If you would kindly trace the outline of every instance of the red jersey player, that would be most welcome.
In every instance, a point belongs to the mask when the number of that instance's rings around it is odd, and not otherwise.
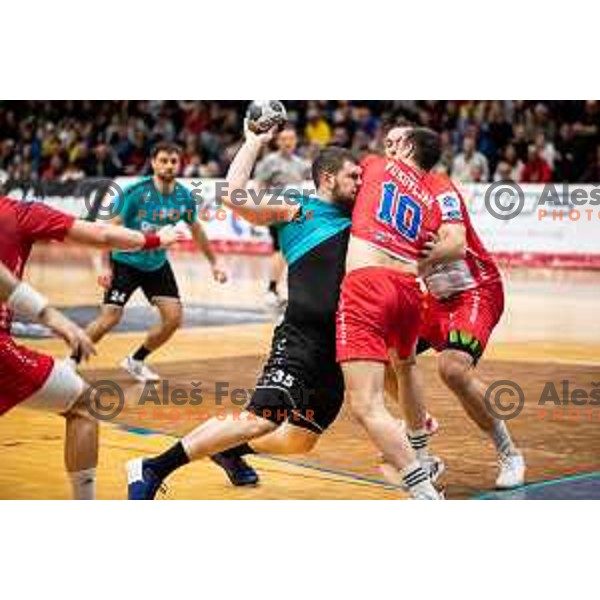
[[[427,128],[412,128],[403,137],[395,160],[370,156],[363,165],[363,183],[355,204],[347,261],[347,271],[342,287],[337,319],[337,355],[343,369],[347,396],[353,413],[382,453],[385,461],[399,471],[405,485],[414,498],[435,499],[441,498],[408,443],[402,425],[386,410],[384,402],[384,378],[385,366],[391,358],[396,366],[411,355],[419,333],[422,297],[417,280],[418,262],[431,234],[439,228],[441,216],[438,204],[426,181],[426,173],[439,161],[440,151],[439,135]]]
[[[97,424],[86,409],[83,400],[87,385],[67,361],[56,361],[51,357],[17,344],[9,333],[13,311],[46,324],[66,339],[73,351],[80,351],[85,358],[94,350],[86,334],[75,325],[49,308],[45,298],[20,280],[34,243],[43,240],[69,241],[101,248],[116,248],[124,250],[152,249],[170,245],[179,239],[174,230],[164,230],[159,234],[147,235],[120,227],[86,222],[46,206],[39,202],[18,201],[0,196],[0,261],[4,264],[0,300],[7,300],[0,306],[0,415],[28,399],[47,402],[52,406],[57,406],[66,419],[65,461],[76,498],[89,499],[94,497],[97,456]]]
[[[428,291],[425,299],[420,338],[417,351],[422,352],[431,346],[441,353],[438,364],[441,377],[449,388],[456,394],[469,415],[484,432],[491,437],[497,450],[500,468],[496,484],[500,488],[514,487],[523,484],[525,469],[523,457],[514,444],[504,422],[496,419],[486,410],[484,399],[487,386],[479,380],[474,369],[484,350],[491,334],[501,317],[504,307],[504,295],[500,272],[492,257],[479,238],[473,226],[462,195],[446,175],[431,173],[426,180],[438,202],[442,215],[442,225],[439,231],[439,242],[429,255],[422,276]],[[423,406],[423,395],[415,360],[410,360],[407,372],[405,402],[411,406],[407,412],[418,412],[418,408]],[[407,128],[394,128],[386,136],[386,154],[392,158]],[[423,430],[409,436],[417,453],[424,452],[427,442]]]

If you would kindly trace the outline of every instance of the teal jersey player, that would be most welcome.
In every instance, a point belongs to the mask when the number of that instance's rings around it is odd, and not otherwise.
[[[277,228],[280,247],[288,265],[292,265],[305,254],[326,240],[351,226],[351,212],[344,204],[325,202],[316,196],[302,196],[298,198],[300,206],[297,215],[291,221],[273,225]]]
[[[143,362],[154,352],[168,341],[182,324],[183,312],[179,289],[175,272],[164,249],[139,252],[111,252],[109,270],[99,280],[105,290],[103,302],[97,317],[87,328],[88,335],[96,344],[120,322],[125,307],[134,293],[140,289],[148,301],[158,310],[160,322],[149,330],[143,343],[137,350],[123,359],[120,364],[132,377],[143,383],[158,381],[161,377]],[[144,178],[126,188],[117,201],[117,213],[112,222],[145,233],[156,232],[167,226],[173,226],[182,221],[187,224],[193,243],[209,262],[213,279],[221,284],[227,281],[227,275],[211,248],[209,240],[197,215],[197,208],[191,192],[176,179],[181,169],[181,148],[170,142],[160,142],[153,147],[150,156],[153,176]]]
[[[188,189],[177,181],[172,193],[163,195],[157,188],[152,177],[147,177],[127,187],[123,192],[119,214],[122,222],[125,227],[147,233],[155,232],[168,225],[175,225],[181,221],[191,225],[197,220],[197,209],[195,201]],[[143,271],[154,271],[160,269],[165,263],[167,259],[166,249],[159,249],[154,251],[144,252],[132,252],[114,251],[111,255],[113,260],[124,263]]]

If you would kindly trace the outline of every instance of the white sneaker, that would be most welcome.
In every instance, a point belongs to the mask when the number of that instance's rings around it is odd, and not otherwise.
[[[419,460],[423,468],[428,474],[432,482],[435,483],[444,473],[446,469],[445,464],[441,458],[435,455],[429,454],[427,456]]]
[[[500,489],[510,489],[520,486],[524,484],[526,465],[521,453],[506,455],[499,455],[498,459],[499,465],[499,473],[496,482],[496,487]]]
[[[160,381],[160,376],[145,365],[143,361],[134,360],[130,355],[121,361],[120,366],[125,370],[133,377],[140,382],[144,383],[149,382],[156,382]]]

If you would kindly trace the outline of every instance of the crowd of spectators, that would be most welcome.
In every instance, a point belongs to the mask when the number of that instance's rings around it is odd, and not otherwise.
[[[404,120],[432,127],[442,134],[443,154],[438,167],[459,180],[481,182],[509,179],[519,182],[600,182],[600,108],[597,101],[285,101],[291,121],[300,136],[300,155],[310,160],[323,145],[334,144],[348,147],[360,154],[379,149],[386,126]],[[247,102],[236,101],[0,101],[0,179],[63,181],[91,176],[143,175],[149,172],[148,153],[153,143],[160,140],[176,141],[183,149],[183,176],[208,177],[222,176],[240,144],[243,118]]]

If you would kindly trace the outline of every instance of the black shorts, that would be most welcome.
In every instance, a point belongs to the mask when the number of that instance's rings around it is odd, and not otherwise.
[[[138,288],[142,289],[147,299],[151,302],[160,297],[180,299],[179,292],[176,280],[170,262],[166,261],[164,265],[155,271],[144,271],[119,261],[111,260],[112,279],[111,286],[105,293],[103,303],[124,307],[132,295]]]
[[[247,409],[259,416],[279,424],[287,421],[293,425],[321,434],[334,422],[342,406],[344,397],[344,385],[342,371],[335,358],[335,331],[321,332],[308,330],[284,321],[275,330],[273,338],[271,352]]]
[[[279,252],[280,250],[279,237],[278,232],[278,228],[272,225],[268,227],[269,232],[272,238],[273,246],[273,251],[275,252]]]

